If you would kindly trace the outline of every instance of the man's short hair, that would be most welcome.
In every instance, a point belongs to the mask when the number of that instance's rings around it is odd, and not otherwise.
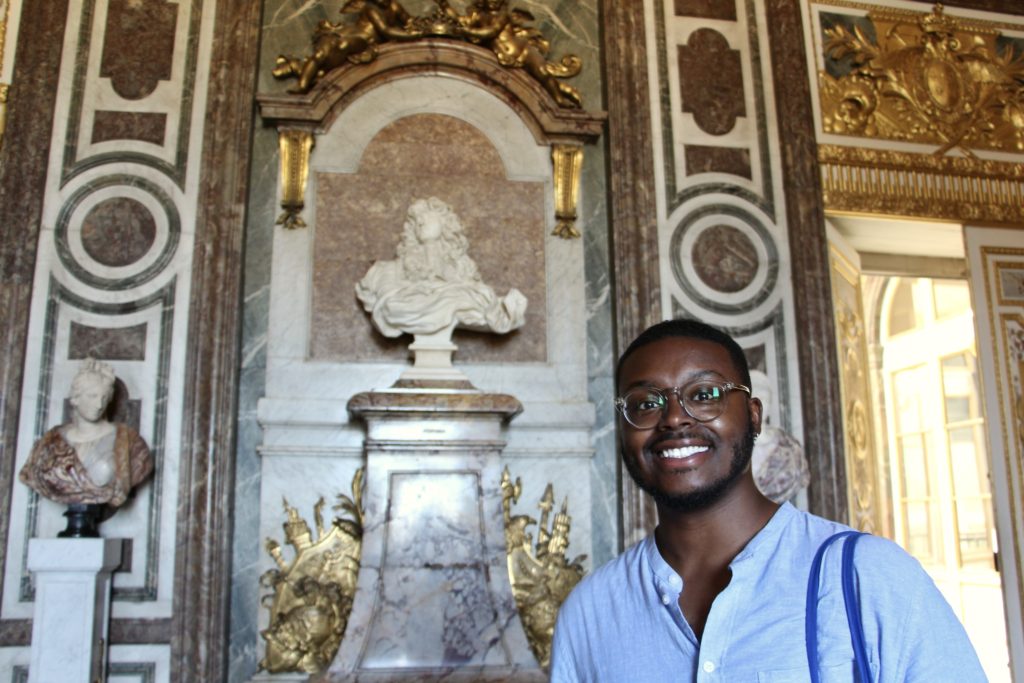
[[[708,341],[723,347],[729,354],[742,383],[749,387],[751,383],[749,369],[749,364],[742,348],[730,335],[715,327],[694,319],[671,319],[656,324],[643,331],[627,348],[620,357],[616,367],[615,384],[618,388],[621,371],[626,359],[641,347],[666,338],[690,338]]]

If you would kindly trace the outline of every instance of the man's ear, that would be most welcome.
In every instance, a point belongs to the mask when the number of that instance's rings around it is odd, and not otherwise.
[[[755,434],[760,434],[762,427],[763,406],[761,400],[755,397],[751,397],[748,402],[751,423],[754,429]]]

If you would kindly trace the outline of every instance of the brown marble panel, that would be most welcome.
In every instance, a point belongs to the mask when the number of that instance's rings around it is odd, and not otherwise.
[[[178,7],[176,3],[167,2],[163,0],[109,0],[103,45],[100,75],[111,79],[111,84],[115,92],[125,99],[134,100],[142,99],[152,93],[160,80],[169,80],[171,76]]]
[[[662,319],[659,269],[650,265],[659,262],[654,144],[648,83],[648,60],[657,57],[646,52],[644,2],[602,2],[603,53],[604,77],[607,94],[609,167],[609,219],[614,288],[616,352],[621,352],[643,330]],[[652,499],[641,491],[622,470],[620,458],[617,463],[621,485],[621,516],[619,548],[624,548],[643,538],[657,525],[657,515]]]
[[[107,360],[145,360],[145,345],[147,325],[143,323],[135,326],[119,328],[96,328],[72,321],[70,326],[69,359],[76,360],[88,358],[97,358]]]
[[[734,175],[748,179],[752,179],[749,148],[732,148],[697,145],[684,145],[686,172],[688,176],[703,173],[724,173]]]
[[[739,51],[730,48],[726,39],[722,34],[712,29],[701,28],[691,34],[687,45],[677,47],[682,107],[684,112],[693,114],[695,122],[704,131],[713,135],[722,135],[732,130],[737,117],[745,114],[742,68]]]
[[[185,388],[182,408],[181,447],[175,454],[180,469],[175,532],[173,610],[170,630],[171,650],[169,681],[229,681],[229,668],[227,664],[231,562],[230,536],[232,525],[239,371],[243,363],[239,346],[241,323],[242,244],[246,226],[246,202],[251,159],[261,3],[217,0],[202,5],[215,19],[203,125],[201,156],[188,161],[192,172],[199,175],[190,293],[188,327],[179,331],[189,339],[182,381]]]
[[[780,139],[786,142],[780,146],[791,257],[801,388],[805,451],[808,456],[812,477],[809,489],[809,507],[812,512],[839,521],[847,521],[846,478],[844,459],[839,366],[837,357],[830,289],[828,250],[824,226],[825,217],[814,127],[803,29],[799,5],[788,0],[765,0],[765,12],[769,31],[770,59]]]
[[[674,10],[676,16],[680,16],[731,21],[736,21],[737,17],[735,5],[733,0],[674,0]]]
[[[91,140],[92,144],[112,140],[138,140],[162,146],[165,140],[167,116],[163,113],[131,112],[99,110],[95,112]]]
[[[707,286],[719,292],[730,293],[741,291],[752,282],[757,272],[759,261],[755,246],[746,235],[734,227],[726,225],[716,225],[708,228],[701,233],[694,243],[691,256],[696,274]]]
[[[82,221],[81,230],[82,245],[88,255],[100,263],[114,267],[131,265],[144,256],[153,245],[156,235],[155,220],[147,207],[134,199],[119,197],[101,201],[91,209]]]
[[[377,333],[356,297],[354,287],[376,260],[394,260],[407,209],[412,200],[436,196],[451,205],[462,222],[469,244],[469,254],[479,267],[482,279],[502,297],[512,286],[520,290],[529,300],[524,327],[505,336],[458,330],[452,339],[459,347],[454,362],[537,362],[546,360],[545,250],[544,183],[508,181],[497,151],[479,131],[457,118],[439,115],[415,115],[400,120],[383,129],[366,149],[358,174],[319,173],[316,177],[317,192],[310,355],[313,359],[336,360],[407,359],[410,336],[390,340]]]
[[[61,55],[68,12],[68,2],[55,0],[51,2],[32,3],[30,10],[22,13],[20,27],[8,34],[18,36],[12,81],[8,95],[7,124],[0,153],[0,567],[5,565],[17,439],[31,298],[53,124]],[[14,645],[30,629],[29,620],[1,620],[0,625],[0,646]]]

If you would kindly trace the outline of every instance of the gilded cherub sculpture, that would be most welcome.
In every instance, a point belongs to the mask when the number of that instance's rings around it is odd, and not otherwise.
[[[297,78],[297,83],[288,91],[296,94],[307,93],[328,72],[346,64],[367,64],[376,58],[379,44],[391,41],[405,41],[430,37],[441,37],[478,44],[493,51],[499,63],[507,68],[522,68],[549,93],[561,108],[582,108],[582,99],[578,90],[558,80],[575,76],[581,72],[582,62],[576,55],[566,55],[557,62],[547,61],[550,43],[537,28],[528,24],[534,20],[532,13],[520,8],[510,8],[506,0],[472,0],[464,14],[449,6],[448,0],[433,0],[437,6],[430,16],[413,16],[396,0],[348,0],[340,11],[354,20],[335,23],[325,20],[319,22],[312,35],[313,51],[305,57],[279,55],[272,73],[277,78]]]
[[[351,22],[334,23],[324,20],[318,23],[313,36],[313,52],[303,59],[280,54],[272,73],[277,78],[297,77],[298,83],[288,91],[294,93],[307,93],[321,76],[347,62],[355,64],[366,63],[376,58],[378,43],[390,40],[400,40],[420,37],[423,33],[413,28],[413,18],[397,0],[349,0],[341,9],[342,14],[356,14],[356,20]]]
[[[89,522],[82,533],[74,533],[70,522],[74,519],[69,511],[69,529],[60,535],[98,535],[92,525],[126,502],[132,490],[149,476],[154,466],[153,459],[145,442],[137,432],[126,424],[110,422],[106,415],[114,394],[115,374],[110,366],[94,359],[87,359],[73,380],[71,390],[72,421],[49,430],[35,444],[19,475],[20,480],[42,496],[55,502],[69,505],[71,512],[86,513],[82,506],[89,506]]]
[[[465,14],[455,16],[457,24],[456,35],[491,49],[502,66],[523,69],[541,84],[562,108],[582,108],[582,99],[578,90],[557,80],[576,76],[582,68],[582,61],[576,55],[566,55],[558,62],[549,62],[546,57],[550,49],[550,43],[537,28],[527,25],[535,19],[529,12],[520,8],[510,8],[506,0],[473,0]],[[434,0],[446,11],[451,12],[445,0]]]

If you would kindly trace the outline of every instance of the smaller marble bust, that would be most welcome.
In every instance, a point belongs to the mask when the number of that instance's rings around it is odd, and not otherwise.
[[[106,505],[114,509],[124,504],[132,490],[149,476],[155,466],[148,447],[136,431],[127,425],[110,421],[105,417],[114,393],[115,375],[110,365],[89,358],[83,364],[72,383],[70,401],[72,409],[72,422],[50,429],[35,443],[28,459],[19,474],[20,480],[42,496],[57,503],[72,505]]]
[[[765,422],[753,448],[752,466],[755,482],[762,493],[775,502],[779,503],[789,500],[810,483],[809,469],[801,444],[789,433]],[[762,372],[753,369],[750,373],[753,395],[761,400],[764,407],[763,413],[767,417],[771,406],[772,394],[769,378]]]

